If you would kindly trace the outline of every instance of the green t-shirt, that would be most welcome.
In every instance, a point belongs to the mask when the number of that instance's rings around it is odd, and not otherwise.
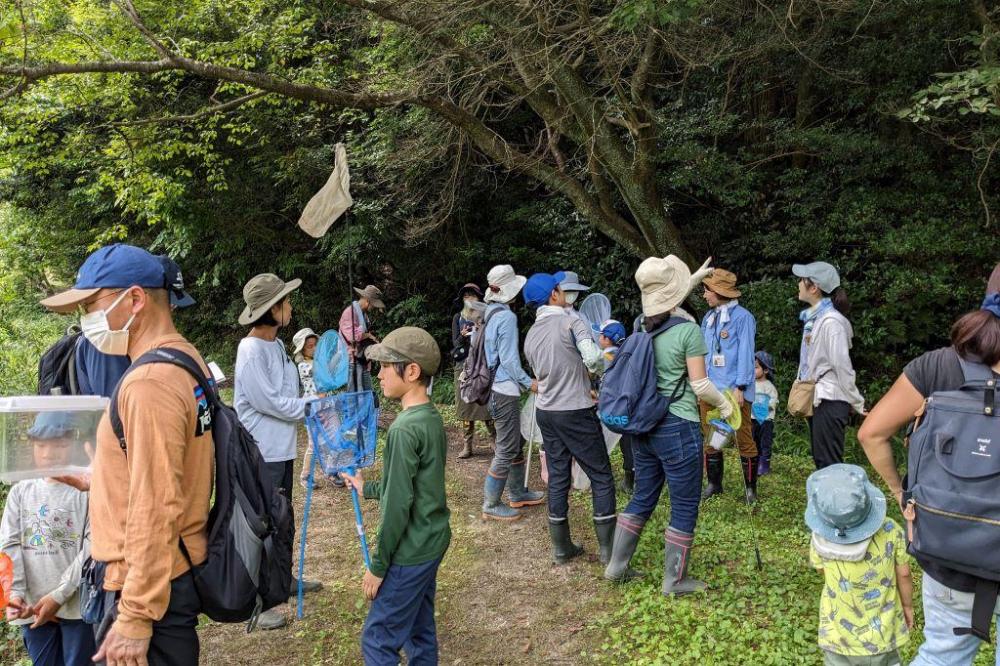
[[[435,407],[428,403],[403,410],[389,428],[384,454],[382,479],[364,484],[364,498],[380,500],[381,518],[376,548],[371,558],[371,572],[379,577],[384,577],[390,564],[406,566],[421,564],[442,557],[448,548],[451,536],[445,486],[445,469],[447,442],[442,419]]]
[[[686,362],[688,358],[704,357],[708,352],[699,326],[692,322],[676,325],[667,331],[656,336],[653,340],[653,345],[658,378],[657,385],[660,393],[669,398],[677,388],[677,383],[687,370]],[[686,420],[700,423],[700,414],[697,403],[697,399],[688,381],[684,380],[686,385],[678,389],[679,397],[672,402],[669,408],[670,413]]]
[[[818,637],[819,648],[838,654],[849,656],[869,656],[890,652],[905,644],[909,637],[896,582],[896,567],[907,564],[906,546],[902,529],[892,520],[887,518],[872,538],[863,559],[855,562],[830,560],[820,557],[814,546],[810,546],[810,564],[824,572],[825,584],[821,598]]]

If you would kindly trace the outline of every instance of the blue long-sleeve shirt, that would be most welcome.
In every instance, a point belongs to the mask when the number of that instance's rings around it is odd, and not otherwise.
[[[517,396],[524,390],[530,389],[532,379],[522,367],[519,349],[519,334],[516,316],[507,304],[489,304],[485,314],[489,319],[485,328],[485,349],[488,366],[497,368],[492,390],[502,394]]]
[[[701,329],[708,352],[706,359],[707,376],[720,391],[740,386],[744,387],[744,399],[751,402],[755,399],[755,347],[756,321],[752,314],[745,308],[737,304],[731,304],[729,311],[729,321],[723,324],[721,308],[714,309],[702,320]],[[724,356],[725,362],[723,366],[717,366],[713,358],[718,355]],[[710,326],[709,321],[715,312],[714,320]]]

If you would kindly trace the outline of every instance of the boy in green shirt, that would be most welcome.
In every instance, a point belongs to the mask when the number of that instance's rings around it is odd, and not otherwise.
[[[366,358],[380,362],[379,379],[384,397],[400,400],[403,409],[389,429],[384,455],[382,479],[364,482],[360,472],[355,476],[341,475],[367,498],[380,500],[381,516],[376,548],[363,580],[364,595],[373,602],[365,623],[361,644],[366,666],[397,665],[400,660],[400,649],[405,650],[409,664],[437,664],[437,644],[434,609],[437,570],[449,544],[451,535],[445,488],[446,435],[441,417],[429,399],[429,382],[440,366],[440,350],[433,338],[421,328],[404,327],[391,332],[384,341],[366,350]]]

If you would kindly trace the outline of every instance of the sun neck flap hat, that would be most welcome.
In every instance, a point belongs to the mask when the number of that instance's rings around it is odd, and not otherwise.
[[[838,272],[836,268],[830,264],[825,262],[815,262],[804,265],[800,264],[793,265],[792,270],[793,274],[800,278],[807,279],[814,283],[824,294],[830,294],[841,285],[841,280]]]
[[[494,303],[508,303],[514,300],[527,281],[526,277],[516,274],[512,266],[508,265],[499,265],[492,268],[487,275],[488,289],[483,301]]]
[[[608,319],[599,325],[595,324],[592,325],[592,330],[605,336],[616,345],[620,345],[628,335],[624,325],[619,321],[612,319]]]
[[[565,291],[575,291],[579,292],[588,291],[592,288],[582,284],[578,274],[572,271],[564,271],[560,273],[564,276],[560,283],[560,287]]]
[[[146,289],[171,289],[164,271],[164,265],[159,258],[141,248],[124,244],[113,244],[99,249],[89,255],[80,268],[73,287],[41,301],[41,305],[52,311],[60,313],[72,313],[78,305],[85,302],[102,289],[125,289],[136,286]]]
[[[318,341],[319,336],[310,328],[302,328],[293,337],[293,354],[296,355],[302,352],[307,341],[311,337],[315,337]]]
[[[712,274],[702,280],[702,284],[707,288],[713,292],[724,298],[735,299],[741,297],[741,292],[737,287],[737,276],[733,273],[727,270],[715,268]]]
[[[403,327],[394,330],[385,337],[383,341],[368,348],[365,354],[367,359],[384,363],[417,363],[425,375],[432,376],[436,374],[440,366],[441,356],[439,346],[430,334],[418,327]]]
[[[663,258],[651,257],[641,263],[635,274],[635,280],[641,291],[642,308],[644,316],[651,317],[671,311],[683,302],[689,292],[691,273],[687,265],[673,254]]]
[[[805,513],[805,521],[814,534],[828,542],[840,545],[848,545],[866,541],[876,533],[884,523],[887,509],[885,495],[869,481],[865,470],[858,466],[846,464],[836,464],[814,472],[807,480],[807,507]]]
[[[271,307],[280,302],[288,295],[301,285],[301,279],[296,279],[286,282],[273,274],[266,273],[257,275],[246,284],[243,290],[243,295],[246,305],[238,320],[241,325],[249,325],[256,321],[268,311]]]

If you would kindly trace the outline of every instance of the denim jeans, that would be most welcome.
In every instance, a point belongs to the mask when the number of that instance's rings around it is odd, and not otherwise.
[[[671,506],[670,527],[687,534],[694,534],[701,496],[702,465],[702,434],[698,423],[670,414],[652,432],[632,438],[635,469],[635,487],[632,499],[624,512],[648,519],[657,505],[664,483],[668,485]]]
[[[438,648],[434,610],[437,571],[441,562],[440,558],[426,563],[410,566],[390,565],[364,624],[361,643],[365,666],[395,666],[400,663],[400,649],[406,653],[409,665],[418,666],[432,666],[438,664]]]
[[[971,635],[958,636],[954,634],[953,628],[970,626],[974,597],[973,593],[960,592],[947,587],[924,573],[922,596],[925,620],[924,633],[924,643],[920,646],[919,651],[911,666],[964,666],[971,665],[981,645],[981,640]],[[1000,615],[1000,602],[994,610],[994,615]],[[996,662],[1000,666],[1000,650]]]
[[[26,625],[21,628],[23,639],[33,665],[38,666],[93,666],[92,658],[96,651],[92,626],[78,620],[61,619],[57,622],[50,622],[33,629]]]

